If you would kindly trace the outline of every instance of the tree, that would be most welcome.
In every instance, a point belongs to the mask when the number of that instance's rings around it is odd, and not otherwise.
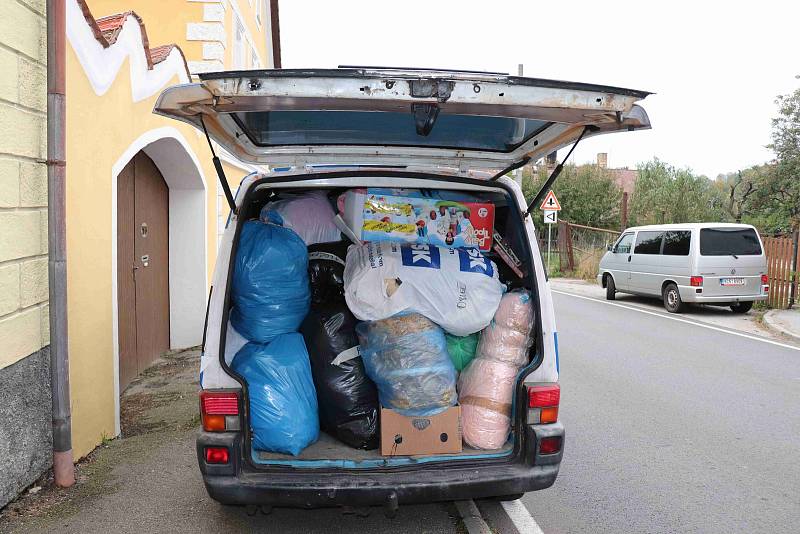
[[[621,191],[608,170],[592,164],[578,166],[571,164],[565,166],[552,188],[562,206],[561,217],[573,223],[604,228],[617,228],[619,224],[619,214]],[[527,168],[523,171],[523,191],[527,201],[531,201],[549,175],[547,169],[540,167],[535,173]]]
[[[630,218],[633,225],[649,224],[724,221],[728,218],[724,208],[723,196],[719,187],[706,177],[695,175],[690,169],[679,169],[655,158],[638,166],[639,175],[631,201]]]
[[[800,88],[790,94],[778,96],[776,103],[778,107],[778,117],[772,119],[772,143],[768,146],[776,153],[777,161],[775,171],[764,192],[763,199],[767,204],[772,203],[773,208],[782,213],[787,217],[793,231],[797,230],[800,225]]]

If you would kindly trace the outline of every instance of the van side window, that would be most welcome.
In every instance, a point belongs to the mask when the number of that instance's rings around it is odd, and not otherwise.
[[[691,231],[670,231],[665,233],[664,240],[663,251],[663,255],[688,256],[690,251],[691,235]]]
[[[633,233],[626,233],[619,239],[613,249],[613,253],[623,253],[627,254],[630,253],[632,243],[633,239]]]
[[[654,231],[639,231],[637,237],[634,252],[636,254],[660,254],[662,239],[664,235],[664,232]]]

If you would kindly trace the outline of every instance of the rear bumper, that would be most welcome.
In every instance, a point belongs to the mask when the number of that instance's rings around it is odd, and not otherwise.
[[[220,472],[221,466],[206,465],[203,456],[204,446],[220,446],[227,440],[232,450],[240,451],[239,434],[225,434],[215,435],[201,432],[197,441],[198,454],[204,482],[210,496],[221,503],[228,504],[309,508],[351,506],[397,505],[471,499],[516,494],[547,488],[553,485],[558,473],[563,452],[544,456],[526,455],[525,460],[505,463],[498,463],[486,460],[450,467],[431,465],[415,469],[373,470],[328,470],[285,468],[258,470],[242,462],[240,453],[234,454],[227,473]],[[564,435],[563,425],[557,424],[526,428],[526,442],[536,444],[541,437]]]
[[[767,294],[734,295],[708,296],[696,293],[696,287],[686,286],[679,286],[679,290],[682,302],[696,303],[700,304],[705,303],[711,304],[716,303],[726,303],[765,301],[768,297]]]

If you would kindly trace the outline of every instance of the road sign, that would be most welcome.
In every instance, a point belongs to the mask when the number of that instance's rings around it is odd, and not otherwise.
[[[544,222],[547,224],[553,224],[557,223],[557,217],[558,211],[552,210],[546,210],[542,213],[544,213]]]
[[[540,209],[548,211],[559,211],[562,209],[558,200],[552,190],[548,192],[541,205]]]

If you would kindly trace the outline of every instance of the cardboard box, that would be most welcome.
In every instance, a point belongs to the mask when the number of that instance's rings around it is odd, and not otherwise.
[[[457,453],[462,452],[461,411],[460,406],[454,406],[438,414],[431,416],[414,417],[401,415],[393,410],[381,407],[380,423],[381,439],[381,454],[385,456],[410,456]]]

